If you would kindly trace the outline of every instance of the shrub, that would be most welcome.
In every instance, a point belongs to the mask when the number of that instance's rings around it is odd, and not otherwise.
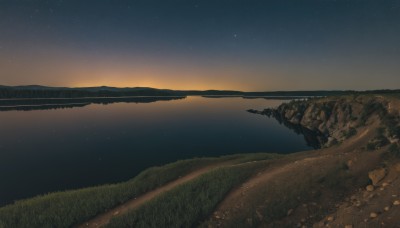
[[[373,142],[368,142],[366,146],[366,149],[370,151],[375,150],[376,146]]]
[[[369,100],[366,104],[364,104],[362,111],[361,111],[359,120],[362,125],[366,125],[365,124],[369,117],[374,113],[376,113],[381,116],[385,113],[386,113],[386,109],[385,108],[381,102],[377,102],[373,100]]]
[[[343,134],[346,139],[347,139],[357,134],[357,130],[354,128],[353,127],[349,128],[347,131],[343,132],[345,133]]]
[[[400,158],[400,149],[398,145],[399,144],[393,143],[389,146],[388,151],[388,152],[391,157]]]

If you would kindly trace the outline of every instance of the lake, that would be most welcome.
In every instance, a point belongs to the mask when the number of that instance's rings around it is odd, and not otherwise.
[[[260,109],[277,106],[284,101],[259,98],[255,99],[231,98],[208,98],[192,96],[182,99],[160,100],[148,100],[143,103],[136,101],[109,103],[99,102],[95,103],[81,102],[72,105],[64,104],[57,106],[56,101],[50,106],[22,106],[18,108],[8,106],[0,110],[1,129],[0,134],[0,206],[21,199],[49,192],[126,181],[148,167],[169,163],[177,160],[198,157],[217,156],[238,153],[271,152],[278,153],[288,153],[305,150],[313,149],[302,136],[278,123],[276,120],[246,112],[247,109]]]

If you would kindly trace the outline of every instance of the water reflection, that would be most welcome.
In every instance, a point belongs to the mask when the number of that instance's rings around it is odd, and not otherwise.
[[[309,146],[314,148],[315,149],[319,149],[327,141],[326,137],[318,132],[315,132],[298,124],[294,124],[290,122],[286,121],[286,120],[279,116],[275,116],[274,118],[281,124],[282,124],[286,127],[294,131],[296,134],[303,135],[305,140]]]
[[[184,96],[144,96],[140,97],[129,97],[107,98],[72,98],[66,99],[67,98],[48,99],[0,99],[0,111],[11,111],[15,110],[24,111],[40,110],[61,109],[81,107],[84,107],[91,104],[102,104],[104,105],[116,103],[150,103],[160,101],[167,101],[180,99],[184,99]]]
[[[44,110],[33,110],[28,112],[14,111],[0,112],[1,127],[0,136],[0,206],[15,200],[49,192],[123,181],[129,179],[148,167],[164,164],[178,160],[196,157],[215,156],[237,153],[269,152],[288,153],[312,149],[303,138],[277,122],[260,115],[252,115],[245,111],[252,108],[260,110],[269,107],[274,107],[282,103],[282,100],[229,98],[213,99],[198,97],[188,97],[184,99],[171,99],[167,102],[139,103],[122,102],[103,106],[103,101],[87,104],[79,108]],[[148,102],[155,100],[147,99]]]
[[[246,111],[250,112],[248,113],[263,115],[268,117],[269,118],[273,118],[277,120],[279,124],[283,125],[289,129],[290,129],[299,135],[303,135],[305,140],[307,143],[307,145],[315,149],[318,149],[327,142],[327,137],[320,133],[321,132],[316,132],[302,126],[302,125],[298,124],[294,124],[286,120],[284,117],[277,113],[273,111],[269,110],[265,112],[266,111],[259,111],[252,109]]]

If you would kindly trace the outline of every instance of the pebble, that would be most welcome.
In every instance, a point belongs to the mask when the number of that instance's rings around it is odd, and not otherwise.
[[[389,211],[390,207],[389,209],[389,206],[387,206],[383,209],[386,211]]]
[[[374,190],[374,186],[372,185],[368,185],[366,188],[366,190],[371,192],[372,191]]]
[[[353,225],[345,225],[345,228],[353,228]]]
[[[287,216],[289,216],[293,213],[293,209],[289,209],[287,213]]]
[[[382,183],[382,187],[385,187],[389,185],[387,182],[383,182],[385,183]]]
[[[378,216],[377,213],[373,212],[371,212],[370,215],[371,218],[376,218]]]
[[[397,206],[400,205],[400,201],[399,200],[395,200],[393,203],[393,205]]]
[[[370,199],[374,197],[375,197],[375,193],[374,195],[373,193],[369,195],[368,198]]]
[[[327,219],[327,221],[333,221],[335,219],[331,216],[330,215]]]

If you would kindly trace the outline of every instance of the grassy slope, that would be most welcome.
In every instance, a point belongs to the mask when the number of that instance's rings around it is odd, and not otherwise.
[[[16,203],[0,208],[0,227],[68,227],[85,221],[104,211],[165,184],[197,169],[214,164],[225,162],[240,163],[255,160],[261,160],[273,157],[278,155],[262,154],[249,154],[247,155],[233,155],[216,158],[202,158],[180,161],[160,167],[156,167],[148,169],[129,181],[122,183],[88,188],[77,190],[52,193],[26,200],[18,201]]]
[[[247,179],[251,175],[255,173],[261,167],[265,166],[264,162],[257,162],[253,163],[247,163],[240,165],[221,168],[205,174],[200,177],[178,187],[160,196],[144,205],[138,209],[129,212],[119,217],[114,218],[107,227],[193,227],[199,225],[199,221],[206,219],[212,213],[216,206],[232,188],[238,185]]]

